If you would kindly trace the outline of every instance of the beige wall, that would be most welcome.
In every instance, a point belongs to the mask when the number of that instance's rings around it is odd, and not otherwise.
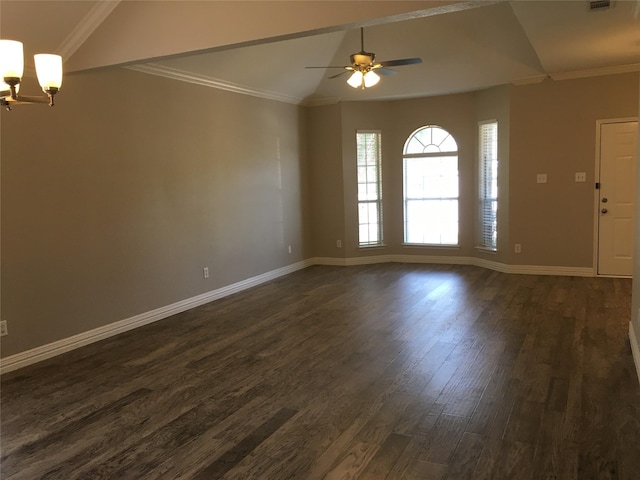
[[[510,179],[510,242],[522,244],[522,253],[511,255],[511,263],[522,265],[538,265],[576,267],[592,267],[594,247],[594,197],[596,120],[638,116],[638,73],[559,81],[548,80],[538,84],[513,87],[511,99]],[[574,178],[576,172],[587,172],[587,183],[575,183]],[[548,184],[536,184],[537,173],[547,173]]]
[[[8,321],[10,335],[2,339],[2,356],[8,356],[170,304],[308,258],[308,218],[304,113],[301,107],[169,80],[121,69],[68,76],[54,110],[40,106],[17,107],[11,112],[2,111],[2,280],[2,318]],[[210,268],[210,279],[203,279],[204,266]]]
[[[509,177],[510,155],[510,104],[511,86],[501,86],[478,92],[475,96],[475,102],[476,122],[491,120],[498,120],[498,156],[499,160],[498,171],[498,227],[497,252],[489,252],[482,250],[476,250],[475,255],[480,258],[489,261],[508,264],[510,256],[509,225],[510,214],[509,201],[510,192]],[[474,184],[477,190],[479,170],[477,167],[475,171]],[[478,139],[476,136],[475,142],[476,152],[474,158],[479,159],[478,146]],[[476,217],[476,240],[481,227]]]
[[[320,232],[333,232],[331,237],[313,236],[320,241],[313,246],[317,256],[354,258],[363,256],[392,255],[482,256],[492,261],[505,261],[508,226],[508,204],[501,207],[499,221],[500,250],[497,254],[477,253],[476,219],[477,205],[477,145],[478,121],[496,119],[500,125],[501,179],[501,195],[508,199],[509,129],[509,87],[500,87],[480,92],[397,101],[377,102],[346,102],[331,107],[331,111],[340,113],[339,119],[325,120],[327,107],[309,109],[309,117],[313,119],[313,125],[324,124],[323,131],[310,127],[315,142],[330,151],[330,155],[317,155],[315,162],[324,166],[331,165],[332,173],[323,177],[324,189],[315,188],[312,198],[322,204],[332,204],[335,214],[324,213],[322,217],[313,216],[313,223]],[[403,171],[402,152],[405,141],[416,129],[429,124],[439,125],[451,133],[458,143],[460,180],[460,246],[456,248],[436,248],[403,246]],[[358,248],[357,209],[357,174],[355,162],[355,134],[357,130],[381,130],[382,134],[384,247]],[[335,239],[343,239],[343,250],[335,249]],[[338,205],[335,196],[336,190],[343,197],[343,205]],[[341,176],[333,171],[338,161],[342,167]],[[340,132],[326,126],[332,122],[341,127]]]
[[[474,200],[474,186],[475,130],[473,110],[473,94],[461,94],[381,103],[379,107],[380,115],[384,115],[387,124],[383,134],[383,152],[384,172],[387,176],[383,181],[386,188],[383,203],[386,248],[384,254],[421,255],[427,254],[438,255],[469,255],[473,249],[473,216],[471,212]],[[458,157],[460,177],[459,230],[459,238],[460,248],[441,248],[403,247],[403,164],[402,155],[404,144],[409,136],[416,130],[424,125],[437,125],[448,131],[456,140],[458,147]],[[352,178],[347,186],[349,203],[354,204],[357,200],[356,171],[354,162],[349,160],[355,158],[355,152],[345,151],[345,161],[352,173]],[[367,249],[357,249],[357,211],[353,209],[351,218],[350,247],[352,256],[371,254]],[[343,122],[343,132],[349,132],[352,138],[359,127],[358,116],[349,111]],[[349,104],[352,109],[358,109],[358,104]],[[372,106],[379,106],[376,101]]]
[[[635,236],[634,269],[633,292],[631,317],[635,330],[636,337],[635,339],[636,345],[640,345],[640,168],[637,168],[636,187],[636,204],[635,217],[636,221]],[[638,152],[638,162],[640,162],[640,123],[639,121]],[[640,117],[640,80],[638,84],[639,95],[638,114]],[[636,366],[640,379],[640,364],[636,358]]]
[[[340,105],[329,105],[307,109],[307,121],[309,136],[307,144],[308,148],[309,174],[311,247],[314,256],[331,257],[339,257],[344,256],[344,249],[336,248],[336,240],[343,240],[344,228],[344,214],[342,164],[342,157],[340,148],[341,128]]]
[[[322,190],[316,189],[315,201],[332,205],[333,214],[313,218],[318,231],[331,232],[331,237],[316,236],[315,255],[346,258],[392,254],[476,257],[501,264],[511,265],[592,268],[594,252],[594,191],[596,127],[597,120],[637,116],[637,73],[545,82],[523,86],[504,86],[473,93],[386,102],[346,102],[329,108],[334,115],[331,128],[324,126],[322,131],[311,128],[316,143],[331,151],[330,158],[321,154],[316,157],[316,164],[331,165],[332,173],[322,180],[325,184]],[[454,135],[459,146],[460,192],[460,248],[403,247],[402,176],[402,148],[405,140],[415,129],[428,124],[440,125]],[[358,249],[355,149],[355,132],[359,129],[382,130],[384,235],[386,247]],[[499,120],[500,181],[499,185],[498,252],[492,253],[477,250],[477,122],[492,119]],[[310,109],[309,117],[320,123],[325,110]],[[587,183],[575,183],[575,172],[587,172]],[[547,173],[547,184],[536,184],[537,173]],[[336,238],[344,239],[344,251],[335,250]],[[514,243],[522,244],[522,254],[514,254]],[[336,162],[342,162],[342,175],[336,173]],[[338,122],[342,131],[339,137],[334,137]],[[342,212],[335,191],[343,198]]]
[[[312,257],[349,258],[384,254],[474,256],[505,264],[591,267],[593,251],[593,177],[595,165],[595,123],[598,119],[634,116],[638,113],[638,73],[515,87],[506,86],[473,93],[388,102],[359,102],[304,108],[117,69],[68,76],[56,108],[24,107],[2,113],[2,318],[9,322],[10,335],[1,339],[4,357],[143,313]],[[458,141],[461,189],[459,249],[402,247],[402,145],[415,128],[434,123],[450,131]],[[385,249],[358,249],[354,136],[357,129],[382,129]],[[499,120],[500,181],[499,250],[495,255],[476,251],[477,121]],[[573,183],[574,171],[587,171],[590,180],[584,184]],[[550,182],[543,186],[535,184],[535,173],[548,173]],[[523,254],[512,254],[515,242],[523,245]],[[204,265],[212,271],[210,280],[201,276]]]

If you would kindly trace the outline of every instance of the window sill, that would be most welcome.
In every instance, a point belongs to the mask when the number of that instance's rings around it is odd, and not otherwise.
[[[430,244],[423,244],[407,243],[403,243],[402,246],[404,248],[419,248],[440,249],[444,249],[459,250],[461,246],[457,245],[452,245]]]
[[[480,251],[491,254],[496,254],[497,252],[497,248],[484,247],[480,246],[476,246],[475,249],[478,251]]]
[[[387,245],[385,244],[377,244],[375,245],[359,245],[359,249],[365,250],[378,249],[383,249],[387,247]]]

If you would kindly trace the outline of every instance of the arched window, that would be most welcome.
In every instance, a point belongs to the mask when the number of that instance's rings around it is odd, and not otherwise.
[[[458,201],[459,193],[458,170],[458,150],[456,141],[450,133],[438,126],[430,125],[421,128],[412,133],[405,142],[403,154],[404,184],[404,242],[408,244],[443,245],[458,245]]]

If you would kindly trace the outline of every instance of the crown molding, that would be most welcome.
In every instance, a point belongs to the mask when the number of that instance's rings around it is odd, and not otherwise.
[[[325,97],[327,98],[306,99],[301,102],[301,106],[310,107],[314,107],[330,105],[338,104],[342,99],[339,97]]]
[[[85,16],[76,26],[60,45],[57,50],[60,55],[65,59],[71,57],[77,50],[110,14],[117,7],[121,0],[98,1]]]
[[[534,84],[540,83],[549,77],[547,74],[538,74],[540,75],[535,75],[523,78],[516,79],[511,82],[513,85],[518,86]]]
[[[554,80],[564,80],[590,77],[608,75],[627,73],[636,72],[640,71],[640,63],[632,64],[614,66],[591,69],[555,73],[549,74],[549,77]]]
[[[287,103],[299,105],[303,104],[303,99],[296,97],[260,90],[249,88],[245,86],[203,75],[196,74],[182,70],[169,67],[154,63],[140,64],[123,67],[128,69],[144,73],[209,87],[241,94]]]
[[[549,74],[541,74],[514,80],[510,83],[516,86],[521,86],[539,83],[548,78],[557,81],[573,79],[593,77],[598,76],[619,74],[636,72],[640,71],[640,63],[631,64],[589,69],[555,73]]]

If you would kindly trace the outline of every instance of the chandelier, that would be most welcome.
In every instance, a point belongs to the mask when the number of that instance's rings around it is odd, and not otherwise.
[[[47,96],[27,96],[19,95],[20,86],[24,69],[23,43],[13,40],[0,40],[0,104],[10,110],[13,105],[43,103],[54,106],[54,97],[60,89],[62,81],[62,59],[59,55],[45,54],[38,54],[34,55],[35,64],[37,77],[40,85]]]

